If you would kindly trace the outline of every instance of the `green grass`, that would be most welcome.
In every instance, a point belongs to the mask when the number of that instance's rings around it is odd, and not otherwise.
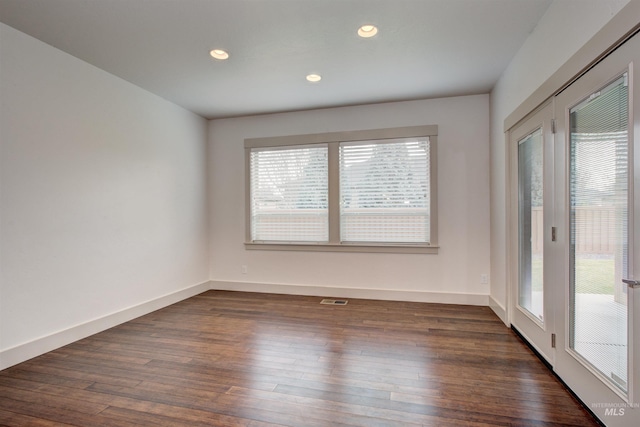
[[[575,280],[577,293],[604,294],[613,295],[614,291],[615,271],[615,261],[612,259],[578,259],[576,262],[576,273]]]
[[[576,260],[576,289],[578,293],[601,294],[613,295],[614,291],[615,271],[615,263],[613,259],[591,259],[588,258]],[[542,290],[542,259],[532,259],[532,287],[534,291],[538,291]]]

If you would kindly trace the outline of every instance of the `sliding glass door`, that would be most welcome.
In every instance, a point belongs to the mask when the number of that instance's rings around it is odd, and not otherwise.
[[[640,124],[640,114],[634,107],[640,97],[633,83],[639,81],[635,65],[640,63],[640,36],[635,36],[558,95],[554,101],[557,120],[556,149],[555,221],[561,226],[558,244],[553,250],[555,260],[554,275],[563,278],[564,285],[558,293],[555,311],[558,322],[554,370],[607,426],[640,426],[640,410],[638,406],[638,346],[640,342],[637,313],[640,290],[631,288],[622,280],[640,279],[638,207],[640,186],[639,135],[634,131]]]
[[[517,330],[571,389],[604,424],[611,427],[640,426],[640,248],[640,70],[640,35],[636,35],[621,46],[508,131],[509,154],[509,319],[513,328]]]
[[[624,73],[611,83],[570,109],[568,134],[569,152],[569,271],[570,284],[569,313],[569,348],[586,363],[623,392],[627,392],[628,339],[627,334],[628,298],[627,287],[621,280],[628,275],[629,251],[629,131],[628,73]]]

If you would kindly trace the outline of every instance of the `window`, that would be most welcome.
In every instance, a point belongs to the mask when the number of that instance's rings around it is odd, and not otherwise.
[[[401,128],[252,139],[245,140],[247,175],[247,249],[359,251],[437,253],[437,230],[436,151],[437,125]]]
[[[362,143],[341,143],[340,148],[340,233],[342,242],[417,243],[428,244],[430,240],[429,213],[429,137],[399,141],[369,141]]]
[[[328,178],[327,145],[299,147],[285,147],[281,149],[260,149],[252,150],[250,155],[251,197],[251,235],[253,241],[306,242],[328,242]]]

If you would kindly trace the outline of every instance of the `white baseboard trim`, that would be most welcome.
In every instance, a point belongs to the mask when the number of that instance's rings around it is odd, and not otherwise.
[[[352,288],[243,282],[223,281],[207,281],[145,302],[99,318],[74,326],[8,349],[0,351],[0,371],[7,368],[113,327],[209,290],[221,290],[299,295],[400,301],[490,306],[503,321],[506,317],[504,308],[487,295],[403,290]]]
[[[500,319],[504,322],[507,327],[510,327],[510,324],[507,318],[506,308],[499,303],[491,296],[489,298],[489,306]]]
[[[0,351],[0,370],[4,369],[92,335],[144,315],[204,292],[211,288],[211,282],[208,281],[179,290],[122,310],[69,328],[2,351]]]
[[[489,296],[482,294],[471,294],[400,290],[351,288],[316,286],[260,283],[250,282],[220,281],[211,281],[211,290],[220,290],[297,295],[348,298],[418,302],[489,306]]]

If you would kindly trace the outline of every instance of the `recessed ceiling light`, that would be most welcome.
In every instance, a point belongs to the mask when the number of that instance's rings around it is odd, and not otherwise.
[[[219,49],[214,49],[210,51],[210,55],[214,58],[220,60],[225,60],[229,58],[229,54],[225,50]]]
[[[376,35],[378,31],[378,28],[373,25],[368,24],[360,27],[357,32],[359,36],[364,38],[368,38],[372,37]]]
[[[320,75],[316,74],[310,74],[306,76],[306,79],[310,82],[319,82],[322,78]]]

